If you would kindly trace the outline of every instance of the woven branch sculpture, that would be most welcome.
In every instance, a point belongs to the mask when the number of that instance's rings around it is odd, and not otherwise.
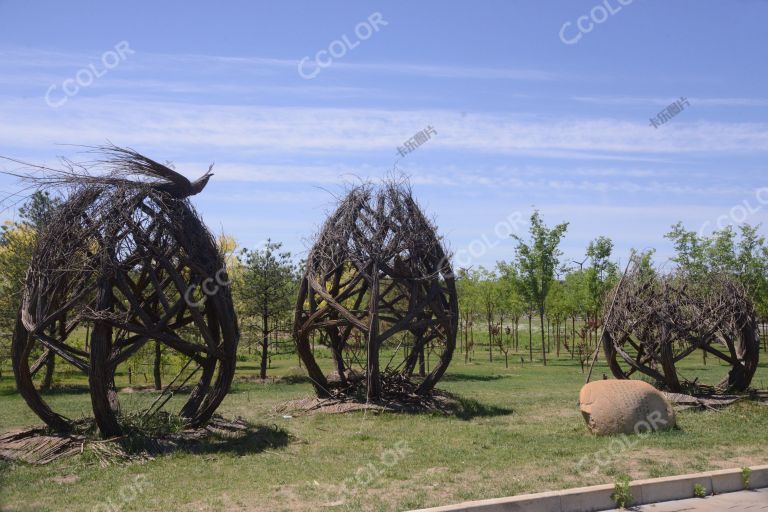
[[[616,378],[626,379],[639,372],[655,380],[657,385],[673,392],[707,390],[695,375],[683,376],[678,363],[700,350],[704,351],[704,357],[713,356],[730,366],[727,375],[709,391],[743,391],[748,388],[758,366],[759,344],[757,321],[751,300],[743,286],[728,275],[711,275],[703,282],[696,282],[681,273],[659,276],[632,263],[614,292],[614,299],[606,314],[602,342],[610,369]]]
[[[386,183],[377,190],[368,184],[354,188],[340,202],[336,211],[327,220],[309,254],[297,301],[294,330],[298,351],[319,396],[333,396],[364,388],[367,400],[376,401],[399,394],[427,395],[446,371],[455,347],[458,317],[457,293],[451,267],[433,224],[425,218],[406,184]],[[331,379],[323,373],[316,360],[311,339],[313,334],[319,335],[321,350],[330,351],[335,369]],[[430,358],[436,361],[430,372],[426,372],[424,360]],[[414,375],[418,363],[420,367],[418,380]]]
[[[54,355],[88,376],[94,417],[103,436],[116,436],[121,434],[120,407],[115,386],[116,370],[150,342],[158,342],[187,362],[176,377],[144,414],[155,414],[181,386],[191,390],[180,412],[191,427],[206,423],[226,395],[233,379],[239,331],[228,286],[206,287],[216,293],[203,293],[203,283],[226,279],[224,263],[213,238],[186,198],[202,190],[211,173],[192,183],[178,173],[131,150],[111,146],[104,149],[107,159],[97,163],[108,168],[106,175],[94,176],[70,165],[67,171],[46,169],[46,178],[34,178],[43,187],[70,186],[71,192],[39,239],[26,279],[12,346],[12,361],[18,389],[32,410],[51,427],[62,432],[71,429],[72,422],[48,406],[36,384],[36,375]],[[83,344],[82,331],[89,336]]]

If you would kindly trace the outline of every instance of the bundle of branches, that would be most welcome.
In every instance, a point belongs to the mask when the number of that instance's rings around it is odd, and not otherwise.
[[[353,379],[342,385],[336,385],[330,397],[311,397],[288,401],[277,408],[276,412],[317,412],[333,414],[360,411],[423,413],[437,413],[449,415],[462,413],[463,404],[459,398],[445,391],[434,389],[425,394],[418,391],[419,385],[398,372],[383,372],[381,376],[381,398],[372,402],[367,400],[365,381]]]
[[[698,350],[722,360],[731,367],[728,373],[714,388],[721,392],[727,390],[743,391],[747,389],[757,368],[759,345],[756,315],[748,293],[738,281],[725,274],[712,274],[705,280],[695,280],[681,271],[660,276],[637,263],[632,263],[614,292],[614,298],[605,315],[605,326],[602,341],[612,373],[618,378],[628,378],[637,371],[652,378],[663,388],[678,393],[687,388],[695,390],[701,386],[697,378],[682,377],[678,363]]]
[[[407,183],[390,181],[377,189],[368,184],[351,189],[325,223],[309,254],[296,308],[294,332],[298,350],[319,396],[328,396],[334,392],[317,363],[309,341],[311,333],[317,331],[323,334],[320,350],[330,350],[342,390],[348,384],[351,372],[362,377],[368,400],[380,400],[384,394],[382,372],[389,374],[397,373],[407,380],[411,380],[418,362],[422,376],[416,393],[428,394],[445,372],[453,354],[457,329],[458,311],[455,283],[449,260],[432,223],[426,218],[417,204]],[[433,351],[438,362],[428,375],[423,362]]]
[[[96,148],[102,158],[88,165],[65,162],[65,168],[57,170],[36,166],[21,178],[41,188],[65,188],[68,196],[39,237],[27,275],[12,347],[13,366],[19,390],[29,405],[49,426],[61,431],[70,430],[71,422],[47,406],[34,380],[42,365],[57,356],[88,376],[95,419],[104,436],[120,435],[119,408],[114,380],[118,368],[150,342],[161,343],[188,361],[173,381],[184,387],[198,373],[197,382],[181,412],[193,426],[208,420],[227,393],[234,373],[236,348],[239,336],[229,288],[220,285],[213,293],[203,293],[202,282],[226,277],[224,262],[213,237],[186,198],[201,191],[211,175],[210,171],[193,183],[171,169],[129,149],[109,146]],[[159,411],[154,402],[147,413]]]
[[[103,440],[94,437],[96,429],[92,419],[79,420],[72,425],[72,431],[64,434],[49,431],[39,427],[16,429],[11,431],[0,433],[0,460],[22,461],[31,464],[44,465],[60,459],[86,454],[93,455],[101,467],[105,467],[116,464],[129,464],[152,460],[157,456],[172,453],[178,450],[190,451],[212,449],[224,446],[230,442],[245,441],[252,436],[261,436],[259,429],[240,418],[229,420],[215,414],[205,426],[194,428],[182,428],[181,424],[174,428],[166,428],[156,431],[149,437],[146,431],[136,430],[134,425],[123,435]],[[169,420],[161,418],[161,422]]]

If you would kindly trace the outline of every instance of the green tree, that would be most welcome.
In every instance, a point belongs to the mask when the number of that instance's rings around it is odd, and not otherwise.
[[[520,271],[521,280],[527,295],[535,305],[540,318],[543,362],[547,365],[544,323],[544,317],[546,310],[546,298],[551,284],[555,277],[555,272],[559,265],[559,257],[563,254],[558,248],[568,226],[567,222],[561,223],[550,229],[543,223],[538,210],[534,210],[530,220],[530,241],[527,242],[517,235],[512,235],[517,242],[516,252],[517,266]]]
[[[495,320],[501,300],[500,289],[497,277],[493,272],[481,266],[477,273],[479,279],[477,283],[479,295],[487,326],[489,354],[489,362],[493,362],[493,349],[494,339],[496,335],[495,328]]]
[[[740,239],[737,245],[736,264],[743,283],[751,293],[757,312],[762,319],[768,316],[768,249],[765,237],[757,234],[759,227],[745,224],[740,226]]]
[[[61,203],[61,199],[56,197],[52,197],[48,191],[35,191],[29,198],[19,209],[19,216],[22,223],[29,226],[39,233],[49,224],[54,214],[56,209]]]
[[[701,278],[705,276],[707,272],[707,240],[699,236],[696,232],[687,230],[683,226],[682,222],[677,222],[672,228],[664,237],[672,241],[676,254],[672,260],[684,271],[694,278]]]
[[[616,264],[610,260],[613,248],[613,242],[607,237],[601,236],[590,242],[586,253],[591,265],[585,270],[587,294],[589,300],[587,316],[591,317],[594,336],[597,337],[598,319],[602,311],[607,293],[617,280],[618,269]]]
[[[587,315],[586,306],[589,302],[587,290],[588,290],[586,272],[582,269],[569,272],[565,277],[563,284],[563,305],[564,313],[571,321],[571,342],[568,346],[568,339],[566,334],[565,340],[567,349],[573,359],[577,341],[576,321],[580,317]]]
[[[265,379],[267,375],[270,336],[275,320],[284,320],[292,309],[297,279],[296,267],[291,258],[290,252],[280,252],[282,244],[267,240],[263,248],[251,251],[243,251],[241,256],[242,268],[242,280],[237,292],[245,315],[259,319],[261,324],[261,355],[260,378]]]
[[[747,288],[759,312],[763,315],[766,311],[766,294],[768,290],[768,249],[765,238],[757,233],[761,226],[740,225],[738,233],[730,226],[714,231],[710,236],[700,235],[692,231],[685,230],[681,223],[676,223],[665,237],[673,241],[676,253],[673,259],[684,272],[696,280],[704,280],[711,272],[724,273],[734,276]]]
[[[654,267],[653,256],[655,253],[655,249],[648,249],[641,251],[632,248],[631,253],[631,257],[636,259],[639,269],[640,274],[648,278],[652,277],[656,275],[656,271]]]
[[[554,280],[551,286],[546,299],[546,308],[548,312],[548,319],[554,319],[553,333],[556,341],[556,354],[559,358],[561,345],[561,324],[565,319],[567,324],[568,307],[565,282],[560,280]]]
[[[503,306],[510,315],[514,323],[514,328],[513,335],[515,352],[519,349],[519,321],[526,311],[526,304],[525,299],[521,294],[521,285],[518,273],[513,263],[499,262],[497,264]]]
[[[470,269],[461,268],[458,272],[456,281],[457,289],[457,293],[460,297],[459,304],[459,312],[461,324],[465,354],[465,363],[469,361],[474,348],[474,319],[477,313],[481,308],[480,290],[478,273],[474,272]]]
[[[11,333],[15,327],[16,317],[20,302],[25,277],[39,233],[46,228],[56,209],[61,203],[60,199],[51,197],[49,193],[37,191],[19,208],[19,222],[6,222],[0,229],[0,335],[0,366],[10,352]],[[55,363],[55,356],[52,351],[46,362],[46,371],[41,387],[41,391],[50,387]]]

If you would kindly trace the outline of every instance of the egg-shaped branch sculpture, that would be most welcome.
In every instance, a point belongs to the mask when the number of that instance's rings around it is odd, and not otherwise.
[[[294,330],[299,354],[319,395],[332,395],[335,389],[364,386],[367,399],[378,400],[394,387],[406,385],[419,394],[428,394],[447,369],[455,347],[458,317],[457,294],[451,267],[433,224],[427,220],[415,201],[407,185],[388,183],[377,189],[366,185],[352,189],[344,198],[322,228],[309,254],[297,301]],[[329,379],[318,364],[317,351],[329,351],[333,365],[333,378]],[[310,340],[313,335],[319,335],[320,347],[314,349]],[[424,359],[435,362],[428,372],[424,367]],[[415,377],[417,363],[421,374]]]
[[[673,392],[695,389],[703,384],[693,369],[680,370],[681,361],[700,351],[704,352],[703,357],[715,357],[730,368],[724,378],[713,386],[716,391],[743,391],[748,388],[758,366],[759,342],[756,315],[748,293],[741,284],[730,276],[719,274],[710,275],[704,280],[695,280],[682,273],[661,276],[637,264],[632,264],[615,290],[612,303],[607,311],[602,341],[609,367],[616,378],[626,379],[637,373],[650,377],[660,386]]]
[[[239,334],[229,289],[225,286],[205,286],[210,283],[227,283],[224,262],[209,231],[195,213],[186,197],[201,190],[210,175],[192,184],[173,171],[132,151],[109,147],[109,165],[117,170],[97,178],[85,174],[55,175],[53,180],[62,180],[75,189],[58,209],[45,232],[40,235],[26,279],[11,353],[18,389],[35,413],[56,430],[68,430],[71,421],[49,408],[34,380],[44,361],[53,354],[87,376],[95,419],[105,437],[121,434],[120,406],[114,380],[117,369],[150,342],[158,342],[185,362],[176,378],[142,414],[156,413],[181,386],[192,388],[179,412],[192,427],[207,422],[228,391],[233,377]],[[133,181],[123,175],[146,175],[156,179]]]

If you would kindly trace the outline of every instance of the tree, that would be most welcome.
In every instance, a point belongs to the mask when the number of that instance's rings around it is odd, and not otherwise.
[[[481,266],[478,271],[479,278],[478,287],[481,303],[486,316],[486,321],[488,333],[489,351],[489,362],[493,362],[493,346],[496,326],[495,325],[495,318],[501,297],[497,277],[493,272],[488,270]]]
[[[616,264],[610,260],[613,248],[613,242],[607,237],[601,236],[590,242],[586,253],[591,265],[586,269],[586,281],[589,300],[589,310],[588,315],[592,319],[587,323],[593,327],[595,338],[597,340],[598,319],[603,308],[606,296],[609,290],[617,282],[618,269]]]
[[[760,226],[745,225],[740,226],[740,239],[737,245],[736,263],[741,280],[752,296],[759,318],[765,318],[768,314],[768,248],[765,244],[765,237],[757,235],[757,231]]]
[[[641,275],[648,279],[649,279],[656,275],[656,271],[654,267],[653,256],[655,253],[655,249],[648,249],[641,251],[632,248],[631,252],[631,256],[637,260],[638,264],[638,269]]]
[[[570,318],[571,322],[571,342],[569,346],[567,334],[564,338],[565,346],[573,359],[577,346],[577,340],[576,321],[578,317],[586,314],[585,306],[588,302],[585,272],[582,268],[568,273],[563,282],[563,303],[564,315]]]
[[[35,191],[29,198],[19,209],[19,215],[21,219],[21,223],[33,228],[38,233],[47,226],[54,214],[55,210],[61,203],[61,198],[51,197],[49,192]]]
[[[280,252],[282,244],[267,240],[263,248],[252,251],[243,250],[241,254],[242,274],[242,284],[238,288],[238,293],[245,315],[259,318],[261,325],[261,355],[260,378],[265,379],[267,375],[270,336],[275,328],[275,322],[285,318],[293,306],[294,294],[297,278],[295,265],[291,259],[291,252]]]
[[[34,246],[35,240],[35,233],[30,227],[23,224],[7,223],[0,228],[0,335],[0,377],[2,373],[2,366],[5,360],[10,357],[10,342],[15,325],[17,312],[19,307],[24,280]]]
[[[471,355],[474,351],[474,320],[476,313],[480,308],[480,290],[478,273],[468,268],[460,268],[456,279],[457,293],[461,298],[460,303],[459,312],[461,323],[460,329],[463,327],[463,338],[465,354],[465,364],[471,359]]]
[[[38,235],[46,226],[52,217],[56,208],[61,204],[61,199],[51,197],[48,192],[36,191],[19,209],[20,222],[6,222],[0,229],[0,330],[3,338],[9,340],[14,329],[26,272],[32,256]],[[55,362],[55,355],[52,351],[46,362],[46,370],[40,390],[47,390],[51,385]],[[5,353],[10,353],[10,348],[0,343],[0,366]]]
[[[701,237],[695,232],[686,230],[681,222],[672,226],[672,230],[665,235],[666,238],[672,241],[675,249],[676,255],[672,260],[682,269],[693,278],[701,278],[706,274],[707,268],[706,260],[707,248],[706,250],[707,241]]]
[[[559,258],[562,254],[558,247],[568,227],[568,222],[561,223],[550,229],[543,222],[537,209],[533,211],[530,221],[530,242],[526,243],[522,238],[516,235],[512,235],[518,244],[516,250],[517,265],[519,269],[523,285],[536,307],[540,317],[543,361],[546,366],[546,349],[544,323],[544,318],[546,307],[546,298],[555,275],[555,271],[559,265]]]
[[[566,288],[564,282],[556,279],[552,284],[546,299],[546,307],[550,318],[554,317],[555,326],[553,331],[556,341],[556,354],[559,358],[561,343],[561,323],[565,318],[567,326],[567,319],[568,307],[566,293]]]
[[[700,235],[692,231],[686,230],[679,221],[665,237],[673,241],[676,253],[673,261],[685,272],[694,279],[702,281],[712,272],[723,273],[735,276],[747,289],[761,316],[767,312],[768,272],[768,249],[765,238],[757,233],[760,226],[740,225],[738,235],[731,225],[715,231],[709,236]]]
[[[525,299],[521,294],[521,286],[518,274],[514,264],[503,262],[497,262],[497,269],[499,274],[500,290],[503,305],[506,310],[511,316],[514,323],[514,328],[513,337],[515,350],[517,351],[519,347],[519,323],[520,319],[526,310],[526,304]]]

